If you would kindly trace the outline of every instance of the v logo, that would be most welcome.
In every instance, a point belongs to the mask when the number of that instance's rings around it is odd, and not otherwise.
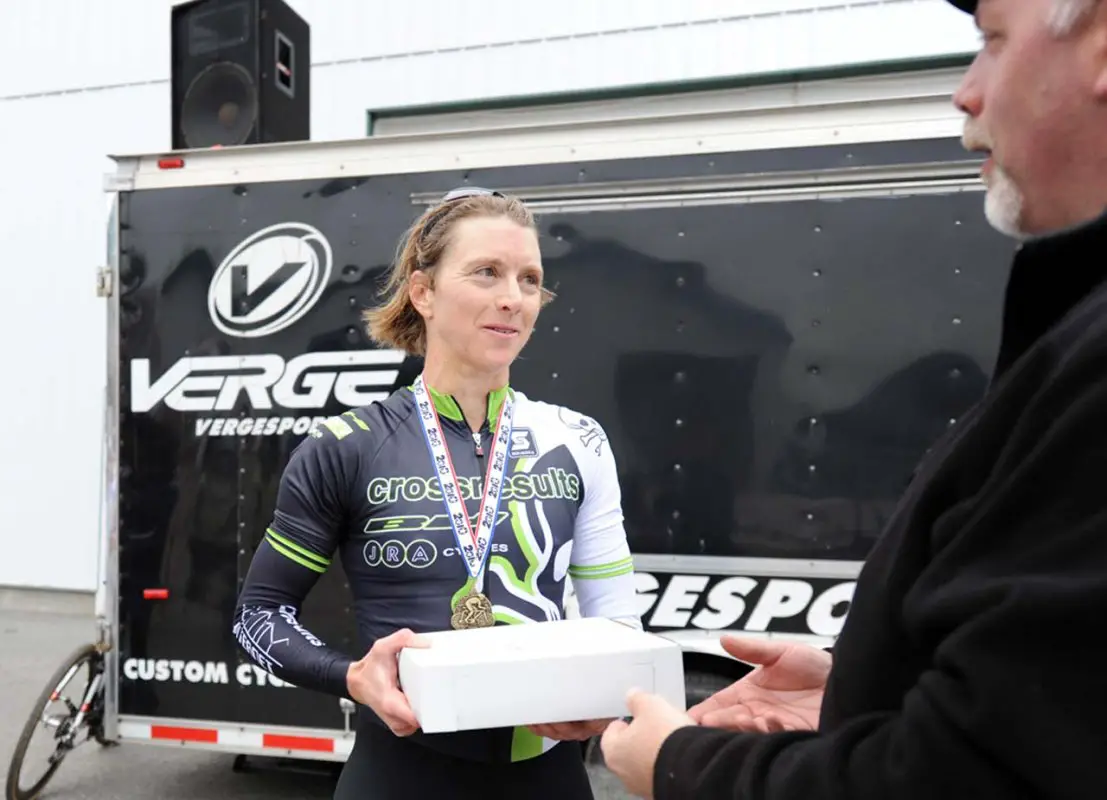
[[[231,267],[231,283],[230,287],[232,307],[237,314],[245,316],[251,313],[301,269],[306,262],[284,264],[270,275],[265,281],[252,292],[249,290],[247,266],[243,265],[235,265]]]

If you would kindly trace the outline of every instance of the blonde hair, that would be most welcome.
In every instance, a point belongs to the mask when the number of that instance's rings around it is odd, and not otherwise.
[[[368,336],[377,344],[401,350],[411,355],[422,356],[426,354],[426,330],[424,320],[411,302],[409,294],[412,277],[417,270],[429,274],[433,285],[434,270],[450,242],[450,234],[461,220],[484,217],[503,217],[538,233],[534,214],[517,198],[483,190],[472,190],[479,193],[462,195],[452,199],[450,195],[423,213],[405,233],[398,246],[396,256],[382,291],[386,298],[382,305],[363,311],[362,316]],[[553,299],[555,294],[542,287],[542,306]]]
[[[1098,6],[1100,0],[1053,0],[1048,21],[1051,32],[1056,36],[1065,36],[1076,31],[1083,23],[1089,19]]]

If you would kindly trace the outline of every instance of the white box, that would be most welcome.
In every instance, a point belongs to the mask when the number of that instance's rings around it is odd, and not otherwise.
[[[677,643],[605,618],[585,618],[466,630],[453,630],[420,634],[430,642],[429,648],[404,648],[399,657],[399,680],[424,733],[430,733],[621,717],[627,716],[626,693],[634,687],[660,695],[682,710],[686,709],[682,654]]]

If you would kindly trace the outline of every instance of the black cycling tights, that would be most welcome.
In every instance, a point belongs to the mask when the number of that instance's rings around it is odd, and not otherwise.
[[[363,725],[358,732],[354,747],[342,771],[334,796],[334,800],[459,800],[594,800],[583,761],[583,749],[581,742],[562,742],[545,754],[525,761],[507,764],[488,764],[463,760],[437,752],[375,725]]]

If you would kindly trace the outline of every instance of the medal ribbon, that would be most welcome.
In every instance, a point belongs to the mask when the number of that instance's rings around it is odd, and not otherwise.
[[[474,530],[463,502],[459,483],[433,401],[420,374],[413,384],[417,412],[424,430],[425,438],[458,547],[469,575],[474,579],[478,578],[490,551],[506,468],[514,406],[513,393],[508,389],[501,407],[494,434],[477,524]]]

